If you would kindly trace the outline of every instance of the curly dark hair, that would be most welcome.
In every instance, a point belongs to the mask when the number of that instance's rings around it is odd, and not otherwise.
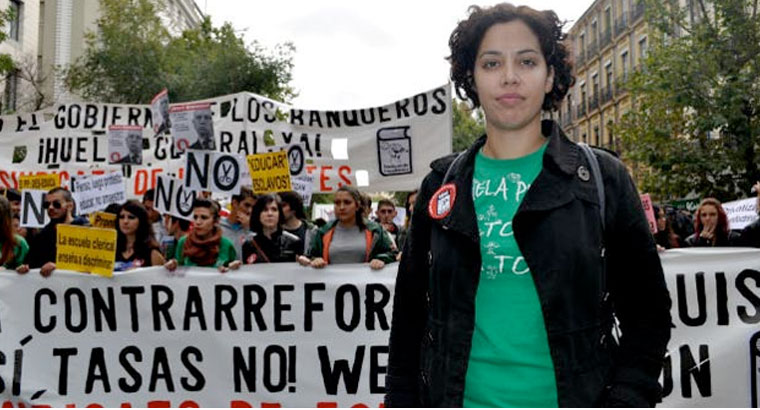
[[[539,11],[527,6],[516,6],[505,2],[489,7],[469,6],[469,18],[460,22],[450,36],[449,45],[452,54],[447,58],[452,66],[450,72],[458,97],[464,100],[470,100],[474,107],[480,106],[479,98],[474,86],[473,72],[478,49],[487,30],[493,25],[518,20],[524,22],[538,38],[543,56],[548,66],[554,70],[554,80],[552,90],[546,94],[542,106],[543,110],[557,110],[566,94],[575,82],[568,49],[564,42],[566,37],[562,30],[564,23],[560,21],[555,12],[550,10]]]

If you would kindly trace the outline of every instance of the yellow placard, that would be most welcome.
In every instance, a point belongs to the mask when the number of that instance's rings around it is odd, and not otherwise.
[[[117,234],[115,229],[94,228],[71,225],[59,224],[57,228],[56,268],[96,274],[103,276],[111,277],[113,272],[116,248]]]
[[[258,194],[277,192],[291,191],[290,170],[288,160],[287,151],[276,152],[250,155],[246,157],[249,170],[253,184],[253,191]]]
[[[31,189],[40,190],[49,190],[53,188],[60,187],[60,177],[56,174],[45,174],[43,175],[27,175],[19,177],[19,190]]]
[[[117,215],[111,213],[105,212],[96,212],[90,215],[90,223],[92,227],[108,229],[116,229],[116,223]]]

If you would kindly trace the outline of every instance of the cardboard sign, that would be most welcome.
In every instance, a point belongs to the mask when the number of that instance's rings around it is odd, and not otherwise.
[[[127,164],[138,165],[142,164],[143,142],[143,128],[140,126],[118,125],[111,125],[108,129],[109,164]]]
[[[284,151],[251,155],[246,156],[254,193],[261,194],[275,192],[291,191],[290,170],[288,159],[288,153]]]
[[[314,178],[310,175],[291,176],[291,182],[292,190],[298,193],[301,197],[303,201],[303,206],[306,207],[310,205],[312,197],[313,191],[313,184]]]
[[[49,190],[60,186],[60,177],[55,174],[46,174],[42,175],[27,175],[19,177],[19,190],[42,190],[49,191]]]
[[[168,132],[170,128],[170,114],[169,105],[168,90],[165,88],[152,99],[151,104],[153,127],[154,133],[156,134]]]
[[[127,200],[122,174],[118,172],[108,174],[88,177],[78,178],[74,181],[74,191],[72,194],[75,200],[77,215],[83,215],[105,209],[109,204],[114,203],[121,204]]]
[[[645,214],[650,228],[650,232],[653,234],[657,232],[657,226],[656,215],[654,215],[651,198],[649,194],[641,194],[640,197]]]
[[[727,215],[730,229],[735,230],[739,230],[744,228],[758,219],[758,211],[757,206],[758,200],[755,196],[754,198],[750,198],[723,203],[722,206]]]
[[[114,266],[116,248],[117,232],[113,229],[94,228],[62,224],[58,224],[57,229],[56,268],[96,274],[101,276],[112,277]]]
[[[92,227],[107,229],[116,229],[117,215],[112,213],[104,212],[94,212],[90,217],[90,223]]]
[[[43,207],[43,203],[47,194],[47,190],[39,190],[27,189],[21,191],[21,217],[20,226],[28,228],[43,228],[49,221],[47,210]]]
[[[165,175],[158,175],[157,180],[154,205],[157,211],[164,214],[168,214],[186,220],[192,220],[192,205],[197,196],[197,192],[185,187],[181,180]]]
[[[210,191],[235,195],[239,194],[242,183],[242,174],[245,167],[243,157],[238,155],[215,152],[195,150],[188,150],[186,153],[186,162],[184,184],[186,188],[197,191]]]
[[[214,138],[214,128],[212,112],[210,107],[210,103],[196,103],[192,104],[176,105],[171,107],[169,111],[170,115],[171,131],[175,144],[177,150],[182,151],[189,149],[210,150],[215,150],[216,146]]]

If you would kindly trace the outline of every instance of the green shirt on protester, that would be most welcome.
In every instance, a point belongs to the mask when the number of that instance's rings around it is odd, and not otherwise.
[[[475,303],[475,326],[472,339],[472,345],[465,382],[464,407],[558,407],[555,373],[539,299],[532,276],[513,235],[512,220],[523,198],[541,170],[546,143],[535,152],[521,158],[501,160],[488,158],[480,152],[476,155],[472,191],[479,228],[482,265]]]
[[[217,268],[221,266],[225,266],[234,261],[237,257],[234,245],[230,240],[222,236],[219,248],[219,253],[215,263],[211,267]],[[177,244],[175,251],[175,257],[178,266],[199,266],[183,254],[183,249],[187,236],[183,236]]]
[[[15,269],[22,264],[23,264],[29,251],[29,247],[24,237],[14,233],[14,237],[16,241],[16,245],[13,250],[13,259],[6,262],[3,266],[7,269]]]

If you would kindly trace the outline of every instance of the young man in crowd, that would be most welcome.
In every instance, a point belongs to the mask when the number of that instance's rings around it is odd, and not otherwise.
[[[176,252],[176,246],[180,239],[189,233],[190,229],[190,221],[166,214],[164,222],[165,227],[168,234],[163,239],[161,243],[161,251],[165,259],[168,260],[175,258]]]
[[[316,231],[316,229],[307,219],[304,210],[302,198],[297,192],[291,191],[279,193],[282,203],[282,210],[285,222],[282,227],[286,231],[299,237],[304,244],[304,249],[302,254],[307,254],[311,243],[311,239]]]
[[[50,221],[34,238],[30,244],[30,250],[27,258],[28,264],[21,265],[17,269],[17,273],[24,273],[28,272],[30,268],[40,268],[41,275],[47,277],[52,273],[55,267],[57,244],[57,224],[88,225],[88,218],[80,217],[74,218],[73,214],[74,210],[74,202],[71,193],[65,188],[58,187],[50,190],[46,196],[43,205],[47,210]]]
[[[149,221],[151,224],[153,231],[155,240],[159,243],[161,243],[164,237],[169,235],[161,218],[161,214],[155,209],[155,189],[148,189],[143,196],[142,202],[148,213]]]
[[[397,215],[397,211],[394,203],[390,199],[384,198],[377,202],[378,203],[376,212],[377,220],[390,235],[395,243],[398,243],[398,238],[402,229],[392,221]]]
[[[222,235],[233,242],[237,256],[241,258],[242,252],[242,246],[251,234],[250,229],[250,219],[251,211],[255,203],[255,197],[250,187],[242,187],[239,195],[232,195],[231,208],[229,216],[221,218],[220,223],[222,230]]]

